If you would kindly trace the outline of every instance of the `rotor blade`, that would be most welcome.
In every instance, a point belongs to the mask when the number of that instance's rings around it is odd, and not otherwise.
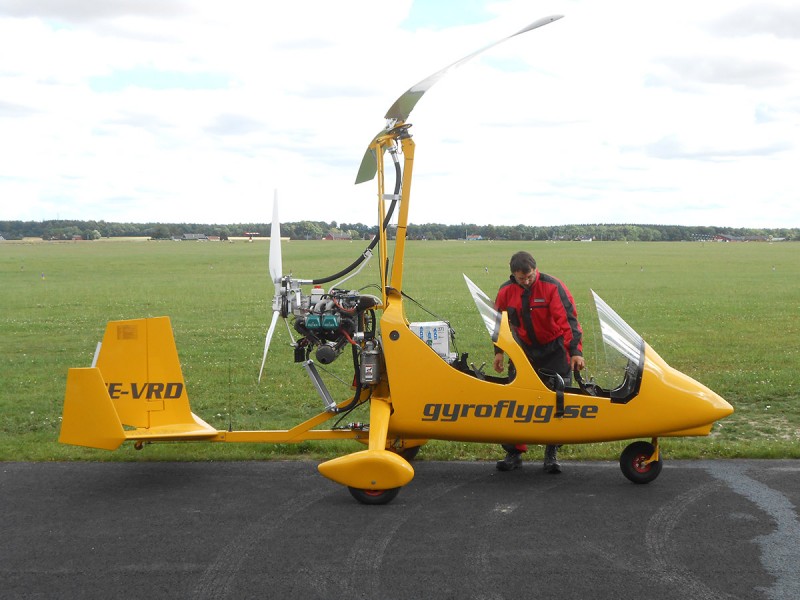
[[[424,94],[437,82],[450,72],[481,53],[514,37],[553,22],[562,18],[564,15],[553,15],[537,20],[520,30],[500,40],[490,44],[453,63],[419,82],[402,94],[387,111],[385,118],[397,121],[406,121],[413,109]],[[373,179],[377,170],[377,163],[373,150],[368,148],[361,162],[355,183],[359,184]],[[387,131],[385,128],[373,141]]]
[[[269,270],[272,281],[277,284],[283,276],[282,267],[281,239],[280,228],[280,224],[278,214],[278,200],[277,189],[274,193],[273,214],[270,240],[269,257]]]
[[[269,347],[275,328],[279,315],[279,311],[274,311],[270,325],[268,329],[265,341],[264,352],[258,378],[258,382],[260,383],[262,376],[266,360]]]
[[[387,132],[389,129],[384,128],[373,138],[362,159],[356,178],[355,184],[359,184],[371,180],[375,177],[377,170],[377,158],[374,150],[372,146],[376,139]]]
[[[538,20],[513,34],[486,46],[453,63],[414,85],[398,98],[386,113],[385,118],[405,121],[423,94],[437,82],[450,72],[481,53],[514,37],[553,22],[563,17],[563,15],[552,15]]]

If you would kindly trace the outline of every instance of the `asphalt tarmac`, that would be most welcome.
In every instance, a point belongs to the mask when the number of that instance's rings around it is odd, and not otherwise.
[[[537,461],[511,473],[498,473],[491,463],[422,462],[415,462],[416,477],[386,506],[359,505],[344,488],[320,476],[314,462],[159,463],[0,463],[0,598],[137,598],[416,599],[547,599],[551,598],[676,599],[800,599],[800,461],[667,461],[659,478],[649,485],[634,485],[622,476],[616,464],[565,462],[562,475],[546,475]]]

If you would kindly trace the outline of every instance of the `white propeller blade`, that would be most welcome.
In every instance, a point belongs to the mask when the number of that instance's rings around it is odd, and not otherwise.
[[[271,231],[269,257],[269,272],[275,288],[275,295],[279,296],[281,292],[282,262],[280,225],[278,213],[278,200],[277,191],[275,189],[273,207],[273,215]],[[280,312],[278,309],[273,310],[271,322],[266,335],[263,355],[258,380],[260,383],[262,377],[269,347]],[[280,305],[273,300],[273,306],[278,306]]]
[[[278,199],[277,190],[274,192],[273,213],[271,233],[269,253],[269,270],[271,278],[274,283],[279,284],[283,275],[282,270],[281,236],[280,231],[280,225],[278,213]]]
[[[267,356],[268,350],[275,328],[279,315],[279,311],[274,311],[270,325],[268,329],[265,341],[264,351],[261,365],[259,373],[258,382],[260,382],[262,377],[263,372]]]

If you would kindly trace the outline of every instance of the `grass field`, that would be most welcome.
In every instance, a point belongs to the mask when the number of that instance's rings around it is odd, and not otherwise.
[[[63,446],[56,441],[68,367],[89,366],[107,320],[170,315],[194,412],[219,429],[288,428],[323,408],[301,366],[293,364],[287,329],[278,327],[262,385],[256,383],[272,294],[267,278],[267,247],[266,243],[104,242],[0,243],[0,436],[0,460],[206,460],[334,456],[355,447],[351,443],[310,442],[294,445],[209,444],[160,444],[137,453],[129,444],[113,453]],[[585,352],[591,373],[596,332],[589,290],[594,289],[671,364],[717,391],[737,408],[708,438],[664,439],[662,448],[667,457],[800,457],[800,244],[632,243],[462,242],[409,242],[407,249],[405,292],[456,328],[458,349],[476,363],[491,362],[492,347],[461,276],[465,273],[491,296],[507,275],[508,256],[519,248],[533,252],[542,270],[562,278],[574,294],[586,336]],[[284,244],[284,268],[301,277],[321,277],[337,271],[361,254],[365,242],[292,242]],[[431,442],[420,458],[495,458],[499,450],[493,445]],[[564,448],[564,458],[616,458],[625,442]],[[377,281],[375,263],[347,285],[356,289]],[[331,366],[332,375],[349,382],[351,362],[345,355]],[[435,320],[409,301],[405,304],[410,320]],[[347,396],[348,386],[332,379],[331,389],[340,399]],[[349,420],[367,420],[366,412]]]

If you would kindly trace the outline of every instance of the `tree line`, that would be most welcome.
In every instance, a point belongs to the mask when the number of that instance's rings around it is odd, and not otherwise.
[[[437,224],[409,224],[407,231],[408,238],[414,240],[445,240],[468,239],[501,240],[541,240],[652,241],[688,241],[709,240],[719,236],[745,240],[770,239],[800,241],[800,228],[732,228],[728,227],[634,224],[579,224],[554,226],[520,225]],[[212,224],[192,223],[167,224],[161,223],[122,223],[101,221],[49,220],[45,221],[0,221],[0,236],[7,240],[16,240],[28,237],[49,240],[69,240],[79,237],[85,240],[120,237],[147,237],[153,239],[170,239],[198,233],[225,239],[253,234],[263,237],[270,236],[271,223]],[[281,234],[294,240],[319,239],[329,233],[345,234],[355,239],[364,239],[377,234],[377,226],[360,223],[343,223],[319,221],[300,221],[281,223]]]

